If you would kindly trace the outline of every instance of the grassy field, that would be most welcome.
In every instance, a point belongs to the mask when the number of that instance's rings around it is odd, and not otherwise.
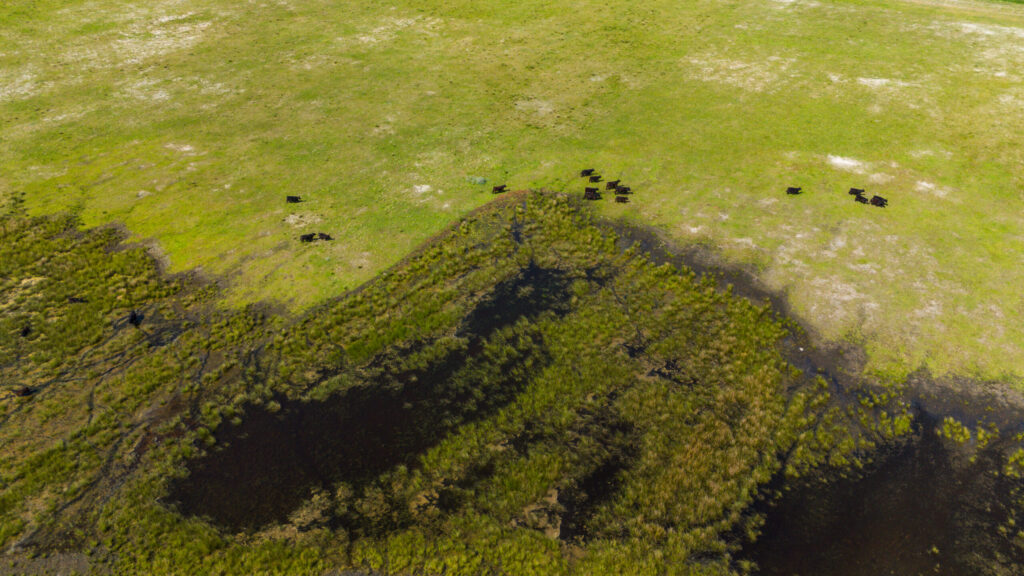
[[[796,312],[826,339],[852,341],[868,348],[869,369],[898,375],[921,366],[980,377],[1024,378],[1024,264],[1024,152],[1018,139],[1024,129],[1024,7],[1009,3],[875,0],[627,1],[507,2],[497,0],[434,2],[155,0],[147,2],[11,0],[0,9],[0,196],[21,195],[34,214],[72,209],[90,226],[121,220],[138,238],[153,238],[175,272],[196,267],[227,279],[233,303],[275,299],[299,311],[367,280],[453,220],[490,199],[491,184],[577,190],[575,171],[592,166],[633,186],[638,196],[626,207],[607,203],[602,210],[659,226],[682,242],[710,243],[731,261],[754,266],[769,286],[786,291]],[[890,198],[885,210],[855,204],[844,192],[853,185]],[[299,244],[297,234],[322,230],[335,236],[333,243]],[[787,198],[782,192],[787,185],[803,186],[807,194]],[[285,194],[301,194],[307,202],[286,206]]]

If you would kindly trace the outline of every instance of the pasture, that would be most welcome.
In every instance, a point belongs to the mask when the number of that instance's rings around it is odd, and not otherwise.
[[[89,226],[118,221],[161,253],[171,272],[197,268],[222,281],[233,305],[273,299],[299,312],[368,280],[462,215],[490,200],[492,185],[583,192],[578,171],[587,165],[630,183],[636,193],[629,205],[602,200],[601,212],[657,227],[681,244],[706,244],[728,261],[753,268],[768,287],[786,293],[794,311],[824,340],[864,346],[870,372],[899,377],[917,368],[1018,382],[1024,377],[1024,194],[1024,7],[1011,3],[930,0],[564,1],[465,0],[416,2],[159,0],[145,2],[13,0],[0,5],[0,201],[20,200],[35,215],[71,209]],[[845,192],[852,186],[889,198],[886,209],[856,203]],[[323,231],[334,241],[301,243],[300,234]],[[803,195],[786,196],[788,186],[802,187]],[[303,203],[286,203],[285,195],[301,195]]]

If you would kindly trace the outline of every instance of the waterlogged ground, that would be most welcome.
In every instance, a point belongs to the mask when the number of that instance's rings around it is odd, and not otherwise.
[[[1006,461],[1004,450],[990,446],[970,459],[940,437],[935,416],[919,413],[920,428],[912,436],[875,451],[873,464],[844,478],[830,475],[785,487],[780,499],[762,508],[768,512],[760,539],[744,548],[744,555],[757,563],[760,576],[790,576],[806,574],[829,576],[861,576],[880,574],[956,576],[1010,575],[1024,568],[1024,549],[1018,527],[1024,516],[1012,503],[1021,498],[1021,483],[1002,474]]]
[[[696,574],[741,576],[827,570],[836,558],[851,570],[935,571],[940,574],[1015,574],[1024,564],[1024,536],[1019,531],[1024,465],[1013,423],[1021,420],[995,399],[958,405],[957,419],[919,415],[896,387],[866,383],[838,352],[813,349],[807,335],[760,303],[765,291],[739,280],[735,292],[753,297],[757,305],[721,290],[716,280],[665,263],[678,259],[664,246],[642,255],[658,236],[598,222],[566,198],[548,194],[517,194],[476,213],[362,288],[293,319],[264,309],[219,310],[216,287],[160,276],[141,248],[118,248],[114,230],[75,232],[75,219],[30,219],[16,212],[4,216],[2,357],[0,540],[8,573],[89,569],[128,574],[257,573],[326,574],[349,569],[397,574]],[[907,537],[894,549],[885,535]]]
[[[492,184],[582,192],[573,175],[586,166],[624,180],[640,193],[628,207],[605,202],[607,211],[658,225],[674,240],[715,244],[729,261],[749,264],[825,340],[854,342],[868,351],[868,367],[899,378],[919,368],[1019,382],[1024,373],[1024,317],[1017,288],[1024,280],[1020,134],[1024,128],[1024,6],[1001,2],[868,0],[760,0],[729,5],[717,1],[413,2],[164,0],[145,2],[12,0],[0,7],[0,197],[20,195],[35,214],[73,208],[90,225],[122,220],[137,237],[152,239],[173,271],[201,269],[234,278],[227,293],[234,304],[275,299],[298,311],[369,280],[452,221],[488,200]],[[886,210],[856,204],[844,194],[852,185],[889,198]],[[300,245],[299,233],[328,232],[336,241]],[[806,194],[790,199],[782,190],[801,185]],[[303,204],[284,205],[284,195],[302,195]]]

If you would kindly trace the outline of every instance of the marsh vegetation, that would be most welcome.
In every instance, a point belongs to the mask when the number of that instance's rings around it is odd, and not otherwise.
[[[124,247],[113,229],[78,231],[76,219],[28,217],[16,205],[3,216],[4,317],[2,378],[5,391],[27,385],[34,393],[3,397],[0,543],[15,558],[70,550],[87,554],[93,568],[128,574],[254,573],[318,574],[346,567],[396,574],[749,574],[759,562],[768,571],[788,552],[773,547],[775,535],[811,524],[787,499],[785,488],[822,475],[837,479],[814,496],[798,498],[829,514],[846,477],[869,477],[891,465],[885,446],[908,446],[931,433],[893,389],[838,391],[821,369],[798,370],[788,358],[800,329],[771,308],[721,289],[714,278],[647,258],[638,237],[617,233],[563,195],[517,192],[469,216],[373,281],[295,318],[257,308],[226,310],[217,306],[217,287],[194,278],[162,276],[142,247]],[[957,520],[996,568],[1020,566],[1021,538],[1013,527],[1020,495],[1017,462],[1005,459],[966,489],[974,496],[962,507],[958,490],[943,491]],[[943,442],[962,450],[994,445],[997,434],[942,421]],[[910,478],[905,485],[949,472],[940,465]]]

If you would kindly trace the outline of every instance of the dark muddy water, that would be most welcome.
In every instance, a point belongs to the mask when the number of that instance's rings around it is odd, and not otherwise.
[[[1013,546],[1014,528],[1004,533],[999,528],[1023,521],[1010,504],[1014,493],[1022,484],[997,474],[1005,461],[997,446],[982,452],[973,461],[948,449],[934,431],[935,418],[921,413],[915,437],[901,445],[880,449],[875,463],[856,478],[817,479],[789,489],[777,503],[759,505],[768,514],[761,538],[744,549],[741,555],[757,562],[761,576],[925,576],[962,576],[1024,574],[1024,549]]]

